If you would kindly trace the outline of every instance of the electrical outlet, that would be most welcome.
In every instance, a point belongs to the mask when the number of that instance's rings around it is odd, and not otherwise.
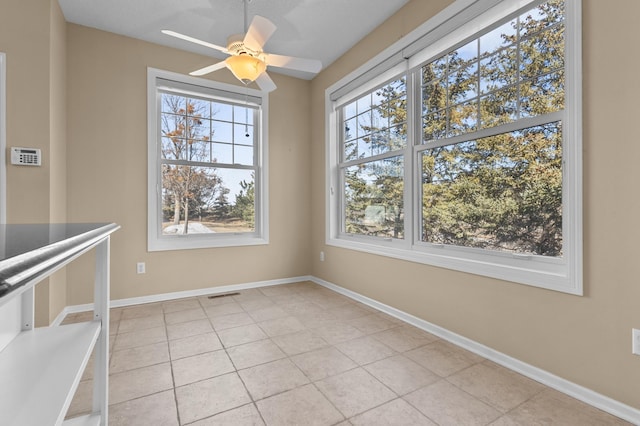
[[[638,355],[640,355],[640,329],[632,329],[632,353]]]
[[[320,254],[320,261],[323,262],[325,261],[325,255],[324,251],[321,251]]]
[[[143,274],[146,273],[146,267],[144,262],[138,262],[136,266],[138,275],[139,274]]]

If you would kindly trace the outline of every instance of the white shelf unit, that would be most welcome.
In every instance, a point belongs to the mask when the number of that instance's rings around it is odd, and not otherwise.
[[[14,335],[6,336],[12,327],[2,326],[0,343],[0,425],[7,426],[82,425],[108,425],[108,366],[110,234],[119,228],[116,224],[81,226],[83,232],[73,231],[71,238],[56,238],[54,242],[0,261],[0,277],[3,283],[14,283],[15,288],[0,297],[0,314],[5,310],[7,315],[0,315],[0,321],[9,322],[15,318]],[[96,248],[96,265],[93,321],[50,327],[34,328],[34,287],[45,278],[86,252]],[[64,421],[64,419],[88,361],[95,350],[92,414]]]

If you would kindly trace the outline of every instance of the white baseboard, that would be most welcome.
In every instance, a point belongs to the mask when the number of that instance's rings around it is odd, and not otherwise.
[[[313,281],[313,276],[300,276],[288,278],[253,282],[240,284],[212,287],[194,290],[166,293],[131,298],[110,300],[110,308],[123,307],[142,304],[152,303],[185,298],[228,293],[249,289],[270,286],[294,283],[304,281]],[[93,303],[87,304],[66,306],[51,324],[51,326],[55,326],[60,325],[65,316],[72,313],[85,312],[93,309]]]
[[[220,294],[261,287],[293,283],[303,281],[311,281],[408,323],[503,366],[588,404],[634,424],[640,425],[640,410],[627,405],[531,365],[518,360],[484,345],[400,310],[332,283],[313,276],[301,276],[289,278],[263,281],[177,292],[123,299],[111,300],[111,307],[120,307],[214,294]],[[60,324],[67,314],[87,311],[93,309],[93,304],[66,306],[53,322],[52,326]]]
[[[636,425],[640,425],[640,410],[634,408],[584,387],[564,379],[539,368],[523,362],[458,334],[375,300],[316,277],[310,277],[311,281],[330,289],[417,327],[516,372],[597,408]]]

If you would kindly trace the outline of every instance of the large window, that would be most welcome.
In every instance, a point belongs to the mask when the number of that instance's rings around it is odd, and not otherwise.
[[[328,89],[328,243],[581,295],[581,209],[579,0],[518,2],[506,0],[478,12],[483,1],[456,3],[412,34],[397,56],[406,62],[388,65],[393,55],[386,51],[384,57]]]
[[[265,141],[261,124],[265,108],[264,100],[259,94],[217,83],[170,74],[155,70],[149,70],[149,172],[149,250],[209,247],[265,243],[264,196],[264,151]]]

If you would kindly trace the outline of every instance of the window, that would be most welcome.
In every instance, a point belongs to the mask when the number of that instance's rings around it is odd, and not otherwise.
[[[388,51],[327,90],[328,142],[328,216],[326,243],[581,295],[581,186],[579,0],[478,2],[457,2],[400,42],[397,53]]]
[[[149,87],[149,218],[148,241],[149,251],[256,244],[266,244],[265,189],[266,138],[263,126],[267,99],[256,91],[156,70],[148,69]]]

